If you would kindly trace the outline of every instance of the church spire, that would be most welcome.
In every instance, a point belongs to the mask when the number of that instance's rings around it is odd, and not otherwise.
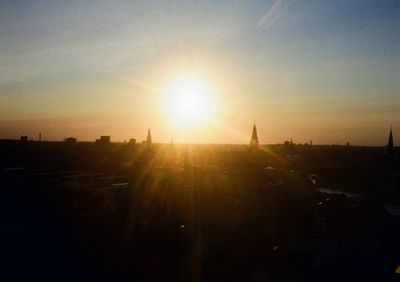
[[[391,125],[388,141],[388,148],[387,146],[388,153],[392,153],[394,149],[393,136],[392,131],[392,127]]]
[[[147,145],[151,145],[152,143],[151,131],[149,127],[147,134],[147,136],[146,141]]]
[[[259,146],[259,142],[257,132],[256,125],[254,121],[254,123],[251,137],[250,144],[253,147],[257,147]]]

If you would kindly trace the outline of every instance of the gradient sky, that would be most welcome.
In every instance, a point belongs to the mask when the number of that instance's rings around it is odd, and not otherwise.
[[[349,143],[368,145],[382,145],[386,143],[389,127],[393,124],[394,136],[400,138],[400,1],[337,0],[333,1],[308,0],[246,1],[101,1],[0,1],[0,138],[18,138],[21,134],[36,138],[40,131],[46,140],[61,140],[72,135],[80,140],[93,140],[100,135],[110,135],[115,142],[135,137],[139,142],[145,138],[147,128],[151,126],[154,142],[169,142],[172,136],[175,140],[196,143],[249,143],[252,123],[256,121],[261,143],[277,143],[292,138],[296,142],[307,142],[312,139],[315,144]],[[215,121],[207,126],[195,128],[184,134],[176,132],[168,122],[162,109],[160,92],[175,77],[186,73],[194,73],[205,79],[215,88],[219,106]]]

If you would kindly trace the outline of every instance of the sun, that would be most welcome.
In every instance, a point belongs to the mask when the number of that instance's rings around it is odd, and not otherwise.
[[[194,127],[208,122],[212,117],[213,112],[215,108],[215,102],[214,91],[206,81],[198,77],[189,75],[184,75],[172,81],[165,91],[165,110],[175,126],[183,128]]]

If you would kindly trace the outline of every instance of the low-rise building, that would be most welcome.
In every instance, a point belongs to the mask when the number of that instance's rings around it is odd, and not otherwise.
[[[75,144],[77,141],[77,139],[73,137],[68,137],[70,138],[65,138],[65,143],[68,144]]]
[[[95,143],[98,144],[107,145],[105,144],[110,144],[111,137],[109,136],[100,136],[100,139],[96,139]]]

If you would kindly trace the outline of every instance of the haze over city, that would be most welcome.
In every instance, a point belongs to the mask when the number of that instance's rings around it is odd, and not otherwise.
[[[81,141],[93,141],[101,135],[111,135],[112,141],[144,140],[148,128],[152,129],[154,142],[171,142],[208,143],[248,143],[252,125],[255,120],[261,144],[281,143],[291,138],[300,143],[312,141],[316,144],[346,144],[382,146],[386,144],[389,130],[393,125],[393,133],[400,132],[400,83],[398,77],[400,69],[400,5],[399,1],[291,1],[279,0],[271,1],[141,1],[0,1],[0,139],[16,139],[23,134],[35,139],[41,131],[44,140],[61,140],[72,135]],[[190,98],[179,98],[180,92],[190,92]]]
[[[230,0],[113,1],[99,0],[57,0],[15,1],[3,0],[0,4],[0,281],[88,281],[99,282],[120,281],[241,282],[348,281],[355,282],[400,281],[400,0]]]

